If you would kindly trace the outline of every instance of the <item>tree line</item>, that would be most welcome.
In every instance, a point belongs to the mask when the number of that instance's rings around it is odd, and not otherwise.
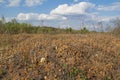
[[[4,17],[5,16],[2,16],[0,22],[0,34],[12,34],[27,33],[31,34],[38,33],[48,33],[52,34],[61,33],[87,33],[90,31],[88,29],[84,27],[83,29],[77,30],[72,29],[71,27],[69,28],[61,29],[63,28],[57,28],[45,26],[33,26],[32,24],[24,23],[20,23],[16,21],[18,20],[14,19],[10,20],[12,21],[6,22],[6,21]]]

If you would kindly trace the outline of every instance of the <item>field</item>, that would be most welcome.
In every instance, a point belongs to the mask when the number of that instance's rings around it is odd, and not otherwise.
[[[46,34],[18,34],[14,35],[2,34],[0,36],[0,80],[120,80],[120,38],[113,35],[107,34],[98,33],[94,34],[95,33],[92,33],[88,34],[58,34],[54,35]]]

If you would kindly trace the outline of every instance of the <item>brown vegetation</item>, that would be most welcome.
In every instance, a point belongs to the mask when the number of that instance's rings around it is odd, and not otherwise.
[[[56,35],[40,34],[27,34],[7,35],[0,35],[0,80],[120,80],[120,38],[118,38],[108,34],[101,34],[97,33],[95,34],[60,34]]]

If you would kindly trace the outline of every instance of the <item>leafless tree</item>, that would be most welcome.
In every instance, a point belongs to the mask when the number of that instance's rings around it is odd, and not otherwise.
[[[102,22],[98,22],[98,26],[101,32],[105,31],[103,29],[103,23]]]

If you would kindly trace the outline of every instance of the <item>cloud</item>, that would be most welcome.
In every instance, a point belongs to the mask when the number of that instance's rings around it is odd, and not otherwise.
[[[103,5],[99,5],[97,9],[97,10],[102,11],[113,11],[120,10],[120,2],[114,2],[116,3],[112,3],[112,4],[107,6]]]
[[[20,5],[21,0],[9,0],[9,2],[8,6],[11,7],[15,7]]]
[[[25,5],[29,7],[40,5],[44,2],[42,1],[46,1],[44,0],[25,0]]]
[[[85,14],[90,11],[90,9],[94,8],[95,6],[96,5],[89,2],[80,2],[80,3],[72,5],[64,4],[60,5],[56,8],[51,11],[50,14],[54,14],[63,15],[70,15],[81,14]]]
[[[37,18],[39,14],[35,13],[25,13],[27,14],[23,13],[20,13],[17,15],[17,19],[20,20],[33,20],[37,19]]]
[[[47,20],[67,20],[67,18],[63,16],[57,15],[50,15],[44,14],[40,14],[39,17],[39,21],[40,19]]]
[[[17,15],[17,19],[20,20],[66,20],[67,18],[63,16],[57,15],[49,15],[45,14],[31,13],[20,13]]]
[[[8,0],[4,1],[7,3],[8,1],[8,6],[11,7],[15,7],[19,6],[22,1],[23,3],[21,4],[29,7],[40,5],[46,0],[10,0],[6,1]],[[5,0],[0,0],[0,4],[1,3]]]
[[[117,18],[120,18],[120,15],[106,16],[108,15],[103,16],[96,14],[91,14],[87,15],[86,21],[90,21],[99,22],[107,22],[108,23]]]
[[[107,8],[114,10],[118,10],[119,5],[120,3],[118,2],[112,4],[107,6],[102,5],[96,6],[95,4],[88,2],[78,2],[78,3],[70,5],[68,4],[64,4],[58,5],[55,9],[51,10],[48,14],[40,13],[19,13],[16,17],[16,19],[20,22],[28,22],[36,25],[36,24],[40,25],[40,20],[45,20],[45,25],[52,26],[57,26],[64,27],[64,28],[69,26],[70,27],[74,28],[75,29],[79,29],[81,26],[83,22],[85,25],[85,27],[89,28],[93,28],[95,27],[91,24],[97,24],[97,22],[109,23],[110,21],[116,19],[114,18],[119,17],[120,19],[120,15],[116,16],[115,15],[111,16],[104,15],[103,17],[103,15],[104,13],[99,12],[102,11],[107,11]],[[44,0],[26,0],[21,4],[26,4],[26,6],[30,7],[38,5],[41,5],[42,4]],[[12,19],[10,18],[9,20],[9,18],[6,20],[10,21]],[[14,3],[14,0],[10,0],[8,1],[13,1]],[[20,4],[20,2],[17,3]],[[118,7],[115,7],[116,6]]]
[[[2,1],[4,0],[0,0],[0,3],[4,2]]]
[[[120,15],[115,15],[117,16],[99,16],[99,17],[98,21],[101,22],[99,21],[104,22],[109,22],[118,18],[120,18]]]

